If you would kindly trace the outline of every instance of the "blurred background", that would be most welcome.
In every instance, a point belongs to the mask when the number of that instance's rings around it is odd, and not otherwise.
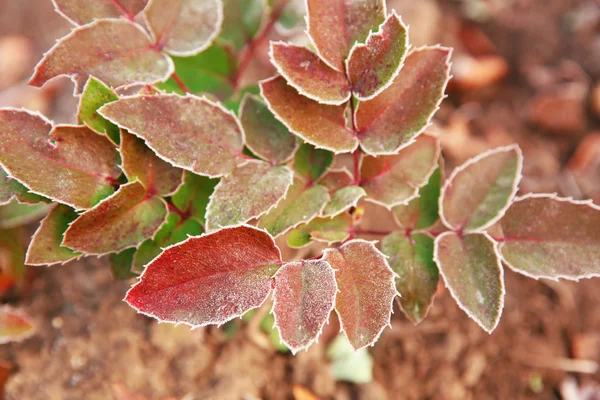
[[[22,343],[0,345],[0,386],[6,399],[113,399],[118,400],[191,399],[546,399],[587,400],[600,399],[600,279],[571,283],[529,280],[506,269],[507,294],[503,318],[492,336],[484,332],[461,311],[445,289],[441,288],[427,320],[415,327],[398,310],[375,346],[359,353],[348,352],[344,342],[336,339],[339,327],[333,317],[319,343],[294,357],[282,351],[269,329],[268,308],[218,328],[190,329],[154,323],[121,302],[130,282],[115,281],[105,259],[90,258],[51,268],[22,266],[28,240],[45,210],[28,211],[25,216],[12,204],[0,207],[0,295],[2,302],[16,305],[31,316],[38,332]],[[521,192],[554,192],[577,199],[592,199],[600,205],[600,0],[388,0],[388,9],[396,9],[409,26],[413,46],[439,43],[455,48],[449,96],[436,116],[431,132],[441,137],[449,168],[487,149],[516,142],[524,150],[525,162]],[[0,105],[36,109],[59,123],[73,123],[77,100],[68,79],[56,79],[40,90],[25,84],[39,58],[72,27],[54,11],[50,0],[0,0]],[[257,50],[257,60],[245,78],[249,82],[272,75],[264,42]]]

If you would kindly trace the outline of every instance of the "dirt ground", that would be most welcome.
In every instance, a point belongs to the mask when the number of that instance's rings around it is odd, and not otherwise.
[[[334,382],[324,349],[338,328],[333,319],[320,343],[294,357],[276,352],[254,322],[236,322],[237,332],[228,335],[222,328],[190,329],[161,324],[140,315],[121,301],[130,283],[114,281],[104,259],[91,258],[63,266],[35,269],[29,290],[20,298],[9,299],[35,318],[38,334],[22,343],[0,346],[0,373],[6,364],[13,367],[4,387],[5,399],[104,399],[127,400],[162,399],[311,399],[292,390],[304,387],[321,399],[544,399],[587,400],[600,399],[600,372],[589,373],[600,361],[600,279],[585,280],[579,283],[534,281],[506,270],[506,302],[500,326],[491,336],[484,332],[461,311],[445,289],[441,288],[428,318],[415,328],[398,310],[377,344],[369,350],[374,360],[374,382],[362,385]],[[389,0],[389,8],[395,8],[411,26],[412,43],[416,45],[439,43],[455,47],[453,73],[455,77],[432,132],[441,136],[449,168],[490,147],[519,142],[526,158],[521,192],[554,192],[579,199],[593,198],[600,205],[600,1],[591,0]],[[0,106],[23,106],[40,110],[60,122],[69,122],[77,101],[71,97],[72,85],[67,81],[57,81],[41,91],[23,85],[37,59],[70,27],[54,14],[49,0],[0,1]]]

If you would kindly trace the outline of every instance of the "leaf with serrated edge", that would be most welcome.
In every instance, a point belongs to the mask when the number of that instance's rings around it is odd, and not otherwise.
[[[0,229],[10,229],[37,221],[44,217],[48,212],[51,207],[51,205],[45,203],[29,204],[22,204],[18,202],[18,200],[14,198],[6,204],[0,206]]]
[[[335,309],[339,316],[341,327],[351,344],[356,350],[374,344],[384,329],[390,322],[394,298],[397,294],[395,286],[395,274],[391,269],[384,255],[370,242],[356,239],[346,243],[338,249],[327,249],[324,254],[323,260],[327,261],[336,271],[336,278],[339,290],[336,300]]]
[[[235,166],[243,162],[243,154],[244,136],[242,128],[234,114],[224,109],[220,104],[192,95],[182,96],[171,94],[167,95],[150,95],[126,97],[104,106],[99,110],[100,114],[114,123],[143,139],[146,143],[159,157],[177,167],[189,170],[195,173],[213,178],[226,175],[232,171]]]
[[[338,106],[321,104],[298,93],[296,89],[288,85],[283,77],[278,76],[260,82],[261,94],[268,104],[269,108],[282,123],[293,133],[312,145],[337,153],[351,152],[358,147],[358,139],[352,130],[348,129],[345,114],[345,106]]]
[[[138,84],[150,84],[166,81],[175,69],[172,60],[157,49],[140,26],[129,21],[118,19],[104,19],[95,21],[90,24],[76,28],[68,35],[59,40],[54,47],[47,52],[35,68],[34,74],[28,84],[39,87],[45,84],[48,80],[62,75],[71,76],[76,85],[76,92],[80,93],[89,76],[93,75],[111,87],[126,87]]]
[[[382,252],[387,255],[390,266],[398,276],[396,280],[396,288],[401,295],[399,299],[402,310],[408,318],[416,324],[420,323],[426,316],[433,303],[434,296],[436,292],[439,278],[438,270],[433,258],[434,241],[429,236],[421,234],[415,234],[408,236],[403,232],[394,232],[383,239],[381,245]]]
[[[125,17],[131,20],[144,9],[149,0],[95,0],[91,1],[87,0],[52,0],[57,12],[69,21],[75,25],[84,25],[89,23],[96,19]]]
[[[29,316],[20,311],[14,309],[9,306],[3,305],[5,306],[0,307],[0,344],[4,344],[12,342],[19,342],[31,336],[35,333],[35,327]]]
[[[440,168],[437,168],[429,179],[428,183],[419,190],[419,197],[415,198],[405,205],[399,205],[393,208],[395,221],[402,227],[410,230],[418,229],[423,229],[431,227],[435,222],[439,220],[439,200],[441,189],[441,175]]]
[[[245,133],[246,145],[252,152],[261,158],[273,164],[281,164],[290,160],[296,152],[299,146],[297,137],[290,132],[273,114],[259,97],[246,93],[240,105],[239,118]]]
[[[295,155],[293,166],[297,174],[303,177],[310,182],[314,182],[325,173],[333,161],[334,156],[330,151],[319,149],[307,143],[302,143]]]
[[[303,224],[291,231],[288,236],[287,241],[289,246],[293,248],[300,248],[310,244],[312,240],[323,242],[330,244],[338,242],[342,242],[349,238],[353,223],[353,219],[351,215],[347,213],[343,213],[331,218],[315,218],[307,224]]]
[[[164,50],[171,54],[179,56],[192,56],[206,49],[218,35],[223,18],[223,5],[221,0],[150,0],[144,11],[144,18],[156,42],[161,44]]]
[[[377,33],[371,32],[365,44],[357,43],[351,50],[347,62],[348,77],[351,83],[353,93],[361,102],[374,98],[393,83],[401,68],[408,49],[408,29],[397,14],[393,11],[379,29]]]
[[[449,74],[450,66],[449,61],[451,54],[450,49],[437,46],[420,48],[413,50],[409,53],[399,74],[390,86],[373,99],[365,102],[360,102],[356,110],[355,123],[362,149],[368,154],[373,155],[395,154],[402,148],[407,146],[420,134],[425,131],[443,99],[446,86],[450,78]]]
[[[386,9],[384,0],[364,0],[358,1],[336,0],[331,1],[315,0],[307,0],[307,8],[308,12],[307,21],[307,31],[321,58],[331,66],[341,71],[345,70],[343,63],[355,42],[363,42],[368,36],[371,30],[375,30],[385,19]]]
[[[361,185],[365,190],[367,194],[366,200],[383,206],[389,209],[397,205],[404,204],[417,197],[419,188],[426,184],[438,165],[438,160],[441,152],[440,141],[435,137],[428,135],[421,135],[410,146],[403,148],[397,155],[376,157],[368,156],[363,158],[360,169]]]
[[[275,324],[280,334],[281,341],[295,354],[302,349],[306,349],[317,340],[334,307],[337,290],[335,272],[327,262],[322,260],[303,260],[301,261],[284,264],[275,275],[273,313],[275,320]]]
[[[64,264],[81,256],[81,254],[73,251],[61,245],[63,240],[63,236],[68,227],[78,216],[76,212],[69,207],[62,205],[56,205],[42,221],[32,238],[28,248],[25,261],[27,265],[33,265],[38,266],[43,265]]]
[[[116,252],[129,248],[138,246],[145,240],[152,237],[164,221],[167,213],[167,206],[161,198],[153,196],[147,196],[146,190],[137,180],[121,186],[117,192],[83,214],[71,224],[65,233],[62,245],[83,253],[87,255],[102,255],[107,253]]]
[[[454,170],[443,186],[439,202],[440,216],[445,225],[452,229],[459,229],[466,232],[477,231],[482,231],[497,222],[508,208],[517,192],[522,170],[523,158],[521,151],[517,145],[497,148],[479,155],[473,158]]]
[[[118,164],[118,154],[111,142],[107,138],[92,131],[88,127],[60,125],[53,128],[50,122],[39,114],[23,110],[9,109],[0,109],[0,163],[7,172],[33,192],[78,209],[88,209],[100,200],[114,191],[110,183],[120,175]]]
[[[128,291],[125,300],[141,313],[155,318],[163,322],[180,323],[195,327],[211,324],[222,324],[262,305],[267,298],[271,288],[272,277],[281,264],[281,254],[272,237],[266,232],[253,227],[244,225],[220,230],[212,233],[190,238],[184,242],[167,248],[161,255],[148,264],[139,281]]]
[[[320,103],[332,105],[340,105],[350,100],[351,92],[345,73],[334,69],[328,65],[317,55],[305,47],[281,42],[271,42],[270,53],[271,62],[286,80],[288,84],[295,88],[300,94]]]
[[[505,263],[516,272],[535,279],[544,278],[555,280],[562,279],[575,280],[600,276],[600,207],[588,201],[578,201],[549,194],[530,194],[516,199],[500,221],[504,237],[500,239],[499,250]]]
[[[84,87],[83,92],[80,98],[77,114],[77,120],[79,124],[84,124],[96,132],[102,134],[106,134],[110,140],[116,144],[119,144],[119,128],[99,115],[97,111],[100,107],[107,103],[118,100],[118,96],[107,86],[102,82],[91,75]]]
[[[157,157],[144,143],[141,139],[122,130],[121,132],[120,149],[122,163],[121,167],[129,181],[138,180],[146,189],[149,194],[156,194],[159,196],[167,196],[173,194],[182,183],[182,170],[174,167],[170,164]]]
[[[321,213],[327,203],[330,199],[327,191],[324,187],[319,185],[308,187],[302,179],[295,177],[293,185],[289,189],[285,198],[279,202],[277,206],[259,219],[258,226],[265,229],[275,237],[283,234],[302,223],[308,222]]]
[[[248,161],[247,163],[235,169],[232,174],[221,179],[210,198],[206,215],[206,227],[209,231],[223,227],[237,225],[259,217],[273,209],[285,196],[293,182],[293,171],[285,166],[273,166],[262,161]]]
[[[474,233],[460,236],[453,232],[445,232],[437,237],[435,241],[434,258],[437,265],[447,287],[461,309],[487,332],[491,333],[496,327],[500,319],[504,303],[505,289],[503,271],[496,243],[486,233]]]
[[[344,212],[352,207],[356,207],[359,200],[366,195],[365,190],[359,186],[353,185],[354,179],[352,175],[345,168],[338,170],[330,170],[318,180],[318,184],[325,186],[329,191],[331,200],[327,205],[322,214],[323,217],[333,217]]]
[[[172,204],[184,214],[188,214],[192,218],[200,222],[204,225],[205,221],[205,215],[209,199],[219,181],[216,179],[211,179],[196,175],[188,171],[184,171],[183,183],[175,194],[171,198]]]

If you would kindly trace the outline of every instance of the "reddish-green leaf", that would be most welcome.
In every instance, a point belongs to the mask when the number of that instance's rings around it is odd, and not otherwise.
[[[400,205],[393,208],[394,213],[396,220],[401,227],[412,230],[417,229],[423,229],[431,227],[439,218],[439,200],[441,189],[441,178],[440,167],[431,176],[428,183],[419,190],[419,197],[412,200],[406,205]]]
[[[312,100],[298,93],[296,89],[288,85],[283,77],[276,77],[260,82],[261,92],[270,109],[283,124],[292,132],[314,146],[332,151],[336,153],[351,152],[358,146],[358,140],[353,131],[348,128],[345,113],[346,106],[325,105]]]
[[[304,143],[302,143],[295,155],[293,165],[296,172],[310,182],[314,182],[325,173],[333,161],[333,154],[329,151],[316,148],[314,146]]]
[[[215,187],[219,181],[215,179],[211,179],[193,174],[188,171],[184,171],[183,184],[172,197],[172,203],[181,213],[191,215],[189,216],[204,225],[206,211],[210,196],[213,192]]]
[[[259,219],[258,226],[265,229],[275,237],[283,234],[302,223],[308,222],[321,213],[330,198],[326,188],[319,185],[308,187],[303,180],[296,177],[293,184],[289,189],[285,198],[279,202],[277,206]]]
[[[55,6],[57,11],[67,19],[76,25],[84,25],[89,23],[96,19],[107,18],[117,18],[121,16],[125,17],[131,20],[144,9],[149,0],[52,0]]]
[[[102,134],[106,134],[114,143],[118,144],[120,139],[119,132],[119,128],[99,115],[97,111],[100,107],[107,103],[118,100],[118,96],[108,87],[103,83],[94,77],[90,76],[83,90],[80,100],[77,115],[77,120],[79,124],[84,124],[96,132]]]
[[[503,309],[505,292],[503,271],[495,243],[487,234],[476,233],[460,236],[453,232],[447,232],[438,236],[435,241],[434,257],[445,283],[453,297],[464,311],[487,332],[491,333],[497,326]]]
[[[120,150],[122,161],[121,167],[129,181],[138,180],[146,189],[149,194],[156,194],[160,196],[167,196],[175,192],[182,182],[182,170],[174,167],[156,156],[144,143],[141,139],[122,130],[121,133]]]
[[[9,203],[0,206],[0,229],[9,229],[28,224],[39,220],[45,216],[51,207],[50,205],[45,203],[31,204],[20,204],[17,199],[12,199]]]
[[[166,203],[160,198],[147,195],[146,190],[137,180],[121,186],[117,192],[83,214],[71,224],[65,233],[62,245],[85,254],[99,255],[112,252],[117,252],[132,247],[137,247],[145,240],[153,236],[165,219],[167,212]]]
[[[35,333],[35,327],[29,316],[8,306],[5,305],[0,308],[0,344],[4,344],[12,342],[19,342],[29,337]]]
[[[281,164],[290,160],[294,155],[298,148],[298,140],[273,114],[259,97],[246,93],[240,106],[239,117],[245,133],[246,145],[253,153],[265,160],[274,164]]]
[[[522,274],[536,279],[545,278],[557,280],[561,278],[572,280],[600,276],[600,207],[589,202],[580,202],[545,194],[529,195],[519,198],[510,206],[505,215],[500,221],[504,236],[499,247],[503,259],[509,267]]]
[[[286,79],[287,83],[293,87],[302,95],[323,104],[340,105],[348,101],[351,95],[350,88],[345,73],[334,69],[329,66],[317,55],[305,47],[281,42],[271,42],[270,58],[272,63],[280,74]]]
[[[281,255],[272,237],[264,231],[248,226],[229,227],[213,233],[191,238],[167,249],[147,266],[138,283],[129,290],[125,300],[140,312],[166,322],[182,323],[195,327],[211,324],[222,324],[259,306],[266,300],[271,288],[272,277],[281,264]]]
[[[439,276],[438,270],[433,258],[434,241],[429,236],[421,234],[415,234],[408,236],[403,232],[395,232],[383,238],[381,246],[382,252],[387,255],[390,266],[398,276],[396,280],[396,288],[401,295],[399,299],[402,310],[410,320],[417,324],[425,318],[432,304],[437,288]]]
[[[328,171],[317,183],[327,188],[330,194],[331,200],[327,205],[322,214],[325,217],[333,217],[351,208],[356,206],[359,200],[367,194],[362,187],[354,185],[354,177],[345,169]]]
[[[336,271],[336,280],[340,291],[337,296],[335,308],[340,318],[341,327],[352,345],[356,350],[373,344],[386,326],[390,324],[393,300],[397,293],[395,287],[395,275],[388,264],[385,256],[377,250],[373,243],[362,240],[353,240],[336,249],[328,249],[324,254],[324,258]]]
[[[372,99],[393,83],[400,70],[408,48],[408,30],[397,13],[393,12],[382,25],[377,33],[371,33],[364,44],[358,43],[351,49],[347,63],[348,76],[351,83],[354,95],[361,101]]]
[[[190,95],[184,97],[172,94],[173,95],[151,95],[127,97],[106,105],[99,111],[101,115],[123,128],[145,140],[147,145],[160,157],[177,167],[187,169],[198,174],[213,177],[218,177],[226,175],[242,162],[244,157],[242,153],[244,140],[243,131],[236,117],[221,106],[206,99]]]
[[[361,185],[367,193],[367,200],[380,204],[390,209],[398,204],[406,204],[411,200],[418,196],[419,188],[425,185],[437,167],[441,149],[439,139],[429,135],[420,135],[413,144],[400,150],[398,154],[390,156],[367,156],[362,160],[360,172],[361,180]]]
[[[322,260],[305,260],[284,264],[274,277],[275,281],[273,312],[275,320],[275,325],[279,331],[281,340],[294,354],[303,349],[307,349],[318,338],[334,307],[337,290],[335,272],[327,262]]]
[[[80,254],[69,249],[61,245],[64,233],[72,222],[78,217],[77,213],[69,207],[62,205],[56,205],[42,221],[39,227],[33,236],[29,245],[25,261],[29,265],[43,265],[64,264],[80,256]]]
[[[0,109],[0,163],[10,175],[24,184],[33,192],[78,209],[90,208],[100,200],[114,192],[110,182],[120,175],[118,164],[118,154],[114,147],[106,137],[97,134],[86,127],[78,126],[57,126],[53,128],[50,122],[40,115],[21,110]]]
[[[344,71],[344,61],[355,42],[363,42],[368,36],[371,30],[375,30],[385,19],[386,9],[384,0],[364,0],[358,1],[336,0],[331,1],[313,0],[307,0],[308,12],[308,27],[307,31],[319,54],[329,65],[340,71]]]
[[[497,222],[502,216],[512,201],[517,191],[517,187],[520,180],[523,161],[522,153],[516,144],[506,147],[498,148],[479,155],[454,170],[442,189],[440,201],[440,214],[443,222],[450,228],[471,231],[483,230]]]
[[[338,242],[342,242],[349,238],[353,222],[352,216],[347,213],[343,213],[331,218],[315,218],[307,224],[303,224],[289,233],[287,241],[289,246],[295,248],[300,248],[310,244],[312,240],[323,242],[330,244]]]
[[[356,111],[355,120],[362,149],[370,155],[395,154],[400,149],[408,145],[421,133],[426,129],[444,97],[444,93],[449,77],[451,50],[443,47],[427,47],[414,50],[409,53],[400,72],[391,85],[380,94],[371,100],[360,103]]]
[[[0,167],[0,205],[8,204],[15,197],[20,203],[33,204],[49,200],[46,199],[36,194],[32,193],[23,185],[14,179],[10,178],[6,172]]]
[[[217,36],[223,19],[223,5],[221,0],[151,0],[144,12],[145,19],[155,41],[161,45],[169,53],[180,56],[190,56],[198,53],[207,48]]]
[[[59,40],[53,48],[47,52],[35,68],[35,72],[29,83],[35,86],[42,86],[50,79],[64,75],[71,76],[75,83],[77,92],[81,92],[82,88],[91,74],[112,87],[130,86],[136,84],[149,84],[165,81],[174,71],[173,63],[169,57],[159,51],[140,26],[126,20],[108,19],[95,21],[90,24],[74,29],[70,34]]]
[[[211,196],[206,215],[206,226],[208,230],[245,223],[253,218],[257,218],[273,209],[285,196],[293,182],[293,171],[285,166],[273,166],[261,161],[248,161],[247,163],[235,169],[232,174],[221,179]]]

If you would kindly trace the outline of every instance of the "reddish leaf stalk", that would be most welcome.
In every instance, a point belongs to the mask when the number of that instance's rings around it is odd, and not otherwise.
[[[180,88],[182,90],[186,93],[192,93],[192,92],[183,81],[176,72],[172,72],[174,73],[171,76],[171,77],[176,83]]]
[[[113,0],[113,3],[119,10],[129,21],[134,22],[135,18],[135,16],[129,13],[125,7],[121,4],[119,0]]]

